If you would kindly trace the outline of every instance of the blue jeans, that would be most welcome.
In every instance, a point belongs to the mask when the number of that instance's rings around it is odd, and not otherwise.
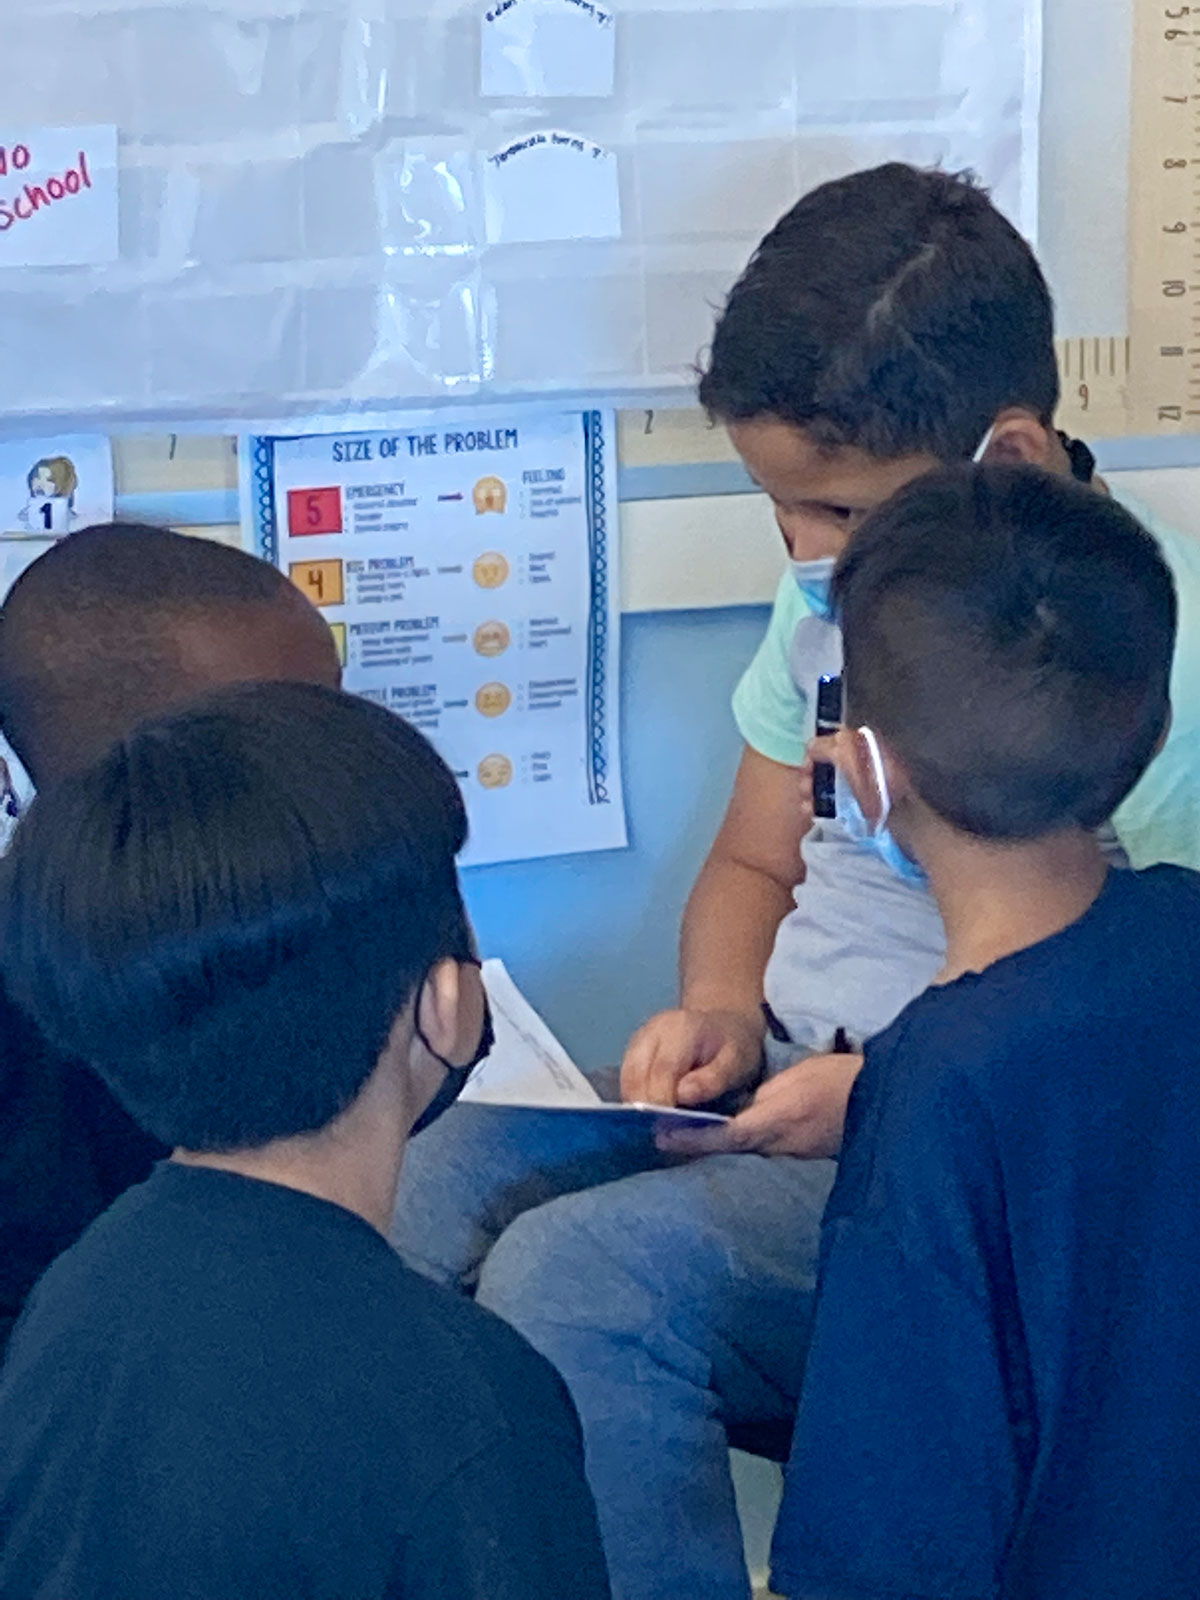
[[[834,1174],[834,1164],[733,1154],[668,1165],[645,1137],[614,1141],[610,1130],[577,1125],[569,1135],[513,1113],[460,1104],[412,1144],[402,1174],[393,1239],[411,1265],[475,1297],[514,1326],[563,1374],[580,1415],[615,1600],[747,1600],[749,1585],[729,1468],[726,1423],[791,1420],[799,1391],[815,1281],[820,1219]]]

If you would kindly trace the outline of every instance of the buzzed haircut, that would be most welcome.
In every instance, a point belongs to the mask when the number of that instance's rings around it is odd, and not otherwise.
[[[0,869],[0,956],[9,992],[57,1047],[94,1065],[129,1112],[162,1142],[198,1152],[243,1149],[323,1129],[352,1103],[371,1074],[400,1014],[439,958],[469,959],[473,947],[454,865],[467,833],[463,800],[452,773],[419,732],[379,705],[317,685],[275,682],[225,688],[180,712],[140,725],[95,764],[40,791]]]
[[[835,573],[834,593],[845,640],[846,720],[875,729],[902,761],[920,798],[939,816],[966,833],[995,840],[1031,839],[1073,826],[1096,828],[1110,817],[1148,766],[1169,722],[1169,689],[1176,628],[1176,600],[1172,577],[1154,539],[1128,511],[1106,495],[1029,466],[948,469],[921,477],[871,515],[853,537]]]
[[[68,757],[71,765],[98,753],[137,722],[212,686],[191,675],[179,647],[179,628],[189,621],[236,616],[247,623],[255,609],[287,605],[301,618],[312,609],[278,569],[246,553],[205,538],[188,537],[163,528],[125,521],[79,529],[52,547],[18,578],[0,609],[0,729],[36,784],[45,768],[57,770]]]
[[[720,313],[699,395],[709,414],[724,422],[770,417],[803,427],[820,445],[857,447],[880,459],[925,452],[946,463],[971,457],[994,418],[1007,406],[1025,407],[1048,426],[1058,403],[1059,381],[1053,344],[1053,306],[1045,280],[1030,248],[970,176],[891,163],[824,184],[803,197],[764,238]]]

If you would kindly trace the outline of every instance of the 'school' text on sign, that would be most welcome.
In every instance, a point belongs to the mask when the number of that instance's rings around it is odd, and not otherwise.
[[[117,132],[112,125],[12,130],[0,126],[0,267],[26,268],[107,264],[118,258]]]
[[[69,168],[61,175],[51,175],[43,184],[31,181],[26,182],[21,192],[8,201],[0,198],[0,234],[22,222],[33,220],[41,209],[93,188],[86,153],[80,150],[74,166]],[[14,171],[26,170],[31,162],[31,152],[27,146],[17,144],[10,153],[0,145],[0,178],[7,176],[10,163]]]

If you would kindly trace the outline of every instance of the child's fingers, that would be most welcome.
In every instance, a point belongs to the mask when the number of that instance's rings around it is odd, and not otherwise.
[[[656,1146],[665,1154],[699,1157],[707,1154],[730,1153],[740,1148],[731,1132],[731,1123],[702,1128],[661,1128],[656,1135]]]
[[[711,1060],[692,1069],[679,1081],[675,1101],[682,1106],[701,1106],[718,1099],[745,1079],[746,1073],[743,1055],[738,1042],[731,1041],[724,1043]]]
[[[811,773],[812,766],[817,763],[835,764],[838,752],[838,735],[824,735],[813,738],[807,746],[805,765]]]
[[[757,1097],[745,1109],[726,1123],[699,1129],[662,1129],[657,1137],[658,1147],[666,1153],[696,1155],[715,1153],[770,1153],[775,1143],[776,1125],[775,1114],[769,1102],[765,1106]]]

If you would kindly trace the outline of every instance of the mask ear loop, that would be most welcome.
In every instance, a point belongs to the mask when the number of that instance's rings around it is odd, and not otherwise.
[[[468,1077],[480,1062],[476,1061],[464,1066],[457,1066],[450,1062],[432,1047],[419,1021],[420,998],[429,974],[418,989],[413,1023],[416,1036],[429,1055],[442,1066],[447,1073],[454,1074],[465,1073]],[[491,1036],[494,1044],[494,1027],[489,1013],[485,988],[485,1018],[481,1038],[481,1045]],[[481,971],[483,963],[477,955],[461,958],[459,966],[469,966]]]
[[[872,824],[872,836],[877,837],[884,831],[890,816],[892,804],[882,753],[876,734],[870,727],[863,725],[858,731],[867,747],[871,760],[874,779],[880,802],[880,814],[878,820]]]

